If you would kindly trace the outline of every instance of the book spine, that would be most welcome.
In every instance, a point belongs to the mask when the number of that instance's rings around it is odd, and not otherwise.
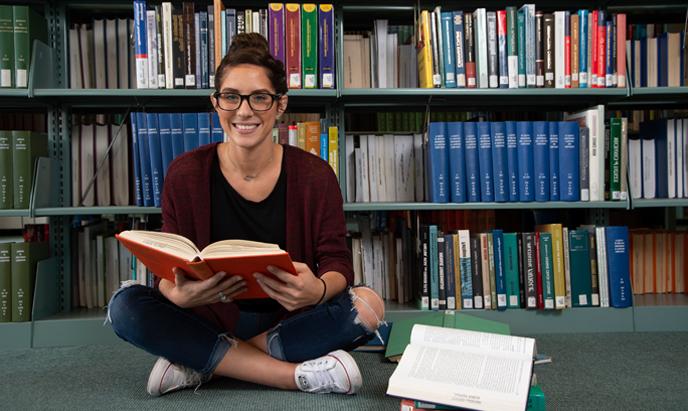
[[[207,9],[207,28],[208,58],[208,88],[214,88],[215,70],[219,63],[216,59],[215,54],[216,45],[214,32],[215,28],[215,13],[213,5],[209,5]]]
[[[181,12],[173,11],[172,16],[172,20],[173,46],[172,44],[173,76],[174,79],[173,84],[173,88],[184,88],[185,56],[185,48],[184,33],[183,16]]]
[[[579,15],[575,13],[570,15],[570,28],[571,32],[570,43],[570,53],[571,75],[571,88],[579,88],[580,56],[580,38]]]
[[[205,112],[199,112],[197,114],[198,136],[199,146],[210,144],[211,136],[211,129],[210,118],[209,113]]]
[[[589,48],[588,39],[589,34],[588,15],[588,10],[578,10],[579,28],[579,88],[588,88],[588,58]]]
[[[13,180],[12,147],[12,132],[7,130],[0,130],[0,209],[9,209],[13,208]]]
[[[493,303],[491,288],[490,255],[490,247],[491,245],[487,233],[479,233],[480,243],[481,273],[483,289],[482,287],[484,307],[489,310],[492,309],[492,301]]]
[[[200,56],[200,69],[197,73],[200,77],[200,81],[197,82],[197,87],[206,89],[210,88],[209,75],[209,52],[208,29],[208,16],[206,11],[202,11],[198,13],[199,27],[197,28],[200,38],[200,53],[196,54]]]
[[[171,116],[171,136],[173,152],[173,159],[185,152],[184,147],[184,138],[183,117],[183,113],[172,113]]]
[[[148,132],[149,154],[149,158],[151,170],[151,181],[153,197],[153,206],[157,207],[161,207],[161,197],[164,173],[162,162],[161,136],[158,127],[158,117],[156,113],[146,113],[146,121]]]
[[[554,122],[549,122],[549,165],[550,187],[550,201],[560,201],[560,173],[559,150],[560,141],[558,123],[553,121]]]
[[[507,66],[508,84],[509,88],[519,88],[518,79],[519,64],[518,49],[517,20],[517,12],[515,6],[508,6],[506,9],[507,43]]]
[[[30,197],[34,173],[35,162],[38,157],[48,155],[48,149],[47,134],[24,131],[12,130],[12,164],[13,186],[14,188],[12,197],[15,209],[29,209]]]
[[[513,121],[506,121],[505,124],[507,156],[507,173],[508,195],[508,201],[515,202],[519,201],[519,174],[518,151],[518,140],[516,132],[516,123]]]
[[[224,131],[221,126],[218,114],[215,110],[211,114],[211,121],[212,119],[211,128],[211,142],[215,143],[216,142],[224,142]]]
[[[430,280],[429,237],[429,226],[424,226],[420,227],[421,243],[420,245],[421,249],[420,263],[421,273],[420,280],[421,278],[419,301],[419,306],[421,310],[430,310]]]
[[[536,65],[536,87],[552,87],[551,82],[549,79],[553,74],[553,66],[552,49],[550,45],[551,33],[551,14],[544,15],[542,11],[537,11],[535,17],[535,21],[536,27],[535,31]]]
[[[31,46],[29,20],[29,15],[30,11],[28,6],[22,5],[16,5],[12,7],[14,51],[14,79],[16,88],[24,88],[28,87],[28,77],[29,63],[31,52]]]
[[[509,78],[507,54],[507,25],[506,10],[499,10],[497,13],[497,31],[499,58],[499,88],[509,88]]]
[[[463,142],[463,124],[460,122],[450,122],[445,124],[448,136],[449,150],[449,168],[450,190],[450,201],[453,203],[461,203],[466,202],[466,181],[465,152]]]
[[[285,36],[284,3],[268,3],[268,14],[270,35],[268,37],[270,51],[272,56],[284,64],[286,63],[285,58],[285,49],[284,38]]]
[[[495,11],[485,12],[486,16],[487,53],[487,64],[488,84],[489,88],[499,88],[499,55],[498,38],[497,19]]]
[[[301,21],[300,4],[290,3],[285,4],[286,11],[285,18],[286,26],[285,31],[286,43],[285,56],[288,87],[297,89],[302,87],[301,79],[302,75],[301,68]]]
[[[610,190],[612,200],[621,200],[621,126],[622,118],[614,117],[609,119],[610,133],[609,139],[610,143],[609,162],[609,192]]]
[[[160,144],[162,155],[161,154],[163,176],[165,176],[169,165],[174,158],[173,153],[171,130],[171,113],[158,113],[158,128],[160,139]]]
[[[0,87],[5,88],[9,88],[15,86],[13,81],[15,66],[14,34],[13,9],[12,5],[0,5]]]
[[[543,31],[544,63],[544,87],[552,88],[555,87],[555,68],[556,62],[555,51],[555,31],[554,16],[551,14],[547,14],[543,16]]]
[[[132,134],[132,157],[134,176],[134,187],[133,187],[135,194],[135,205],[140,207],[143,206],[142,187],[141,174],[139,141],[138,126],[138,113],[131,112],[130,117],[130,122]]]
[[[138,135],[138,150],[140,166],[142,201],[144,207],[153,207],[153,190],[151,174],[150,152],[149,143],[148,126],[146,120],[146,114],[141,112],[136,112],[136,127]]]
[[[607,249],[606,232],[605,227],[595,227],[595,231],[597,247],[597,251],[599,291],[599,297],[600,307],[609,307],[609,291],[608,276],[607,253]],[[666,276],[668,270],[663,270],[664,277]],[[666,239],[666,234],[659,234],[665,239]],[[659,291],[667,291],[663,286]]]
[[[146,35],[148,55],[148,88],[158,88],[158,60],[159,58],[157,44],[157,35],[156,14],[156,10],[146,10]],[[104,46],[107,47],[107,41]]]
[[[464,34],[465,44],[465,60],[466,80],[468,88],[477,88],[476,67],[475,40],[474,27],[474,22],[473,13],[466,12],[464,15],[465,36]]]
[[[12,273],[11,269],[12,265],[12,250],[11,243],[7,242],[8,243],[0,243],[0,323],[12,321],[12,289],[11,285]]]
[[[535,191],[534,195],[535,201],[545,202],[550,200],[549,165],[549,123],[545,121],[533,121],[534,143],[533,151],[534,153],[534,161]]]
[[[334,19],[334,10],[332,4],[319,4],[319,18],[318,22],[319,38],[319,46],[317,48],[319,52],[319,65],[320,87],[326,89],[335,88],[335,37],[334,32],[335,28]]]
[[[464,279],[464,269],[461,270],[462,301],[462,308],[468,308],[473,307],[477,309],[484,309],[483,298],[482,271],[480,251],[481,249],[480,240],[478,236],[472,235],[474,236],[470,236],[470,258],[472,279],[471,277],[472,287],[468,288]],[[472,304],[465,300],[471,300],[472,297]]]
[[[429,247],[428,254],[430,281],[429,291],[430,293],[430,310],[438,310],[440,305],[440,295],[439,272],[438,249],[438,227],[435,225],[429,225],[429,234],[428,239]]]
[[[591,291],[591,265],[589,255],[590,249],[587,230],[580,230],[571,230],[569,233],[569,249],[571,294],[572,304],[573,307],[584,307],[590,305]]]
[[[499,202],[505,202],[509,201],[509,183],[507,150],[506,135],[506,127],[504,122],[491,122],[492,157],[494,188],[494,201]]]
[[[460,308],[473,308],[473,290],[470,251],[470,239],[468,230],[459,230],[454,238],[458,242],[456,249],[459,253],[453,257],[459,261],[458,268],[459,266],[460,289],[458,293],[460,297]]]
[[[482,202],[490,202],[494,201],[494,191],[492,169],[492,142],[489,122],[477,122],[478,142],[479,165],[480,173],[480,197]]]
[[[564,54],[563,58],[564,68],[564,84],[565,88],[571,88],[571,33],[570,16],[571,16],[569,11],[564,11],[564,19],[563,23],[564,27]]]
[[[620,13],[616,15],[616,54],[617,52],[616,67],[617,79],[616,83],[617,87],[622,88],[626,87],[626,63],[627,65],[626,56],[627,32],[626,17],[626,13]],[[685,59],[685,53],[683,53],[681,58]]]
[[[318,61],[318,16],[317,5],[308,3],[310,4],[301,4],[301,49],[303,88],[318,88],[318,69],[317,65]]]
[[[449,200],[449,185],[448,176],[449,172],[447,143],[446,132],[446,123],[442,122],[431,122],[428,127],[428,163],[429,197],[431,202],[442,203],[447,203]]]
[[[537,308],[542,310],[545,309],[544,295],[543,284],[543,252],[542,233],[538,232],[535,232],[535,248],[536,252],[535,265],[535,284],[536,288]]]
[[[182,116],[183,143],[183,147],[184,152],[188,152],[193,150],[199,146],[197,115],[196,113],[183,113]]]
[[[196,68],[196,54],[195,29],[194,4],[193,2],[182,2],[182,14],[184,46],[184,84],[185,88],[196,88],[197,77]]]
[[[517,233],[517,250],[518,272],[519,308],[525,308],[526,306],[525,292],[526,286],[526,280],[525,278],[526,274],[524,258],[524,238],[523,233]]]
[[[146,21],[146,0],[134,0],[134,39],[136,66],[136,85],[138,89],[144,89],[149,87],[148,59]]]
[[[504,258],[504,239],[502,230],[492,230],[493,243],[493,247],[495,279],[495,289],[497,301],[497,310],[506,310],[508,303],[506,285],[505,265]]]
[[[446,240],[442,231],[438,231],[437,245],[438,257],[438,280],[439,310],[446,310],[448,307],[447,303],[448,289],[449,266],[446,251]]]
[[[464,33],[464,11],[453,11],[452,15],[453,19],[454,42],[455,48],[455,70],[456,86],[459,88],[463,88],[467,87],[466,76],[465,58],[464,53],[465,48],[464,41],[465,38]]]
[[[487,235],[488,253],[488,271],[490,288],[491,302],[491,309],[496,310],[497,308],[496,272],[495,262],[494,241],[493,233],[488,231]]]
[[[521,7],[526,10],[525,18],[526,40],[527,41],[525,49],[526,61],[526,87],[536,87],[536,73],[535,60],[536,56],[535,45],[535,4],[527,4]]]
[[[334,126],[330,126],[327,133],[328,137],[328,142],[327,146],[328,152],[328,162],[331,167],[335,173],[335,176],[339,177],[339,138],[338,127]]]
[[[443,52],[442,51],[444,70],[444,86],[447,88],[457,88],[456,75],[456,63],[455,58],[456,48],[454,39],[453,12],[441,12],[440,17],[441,32]]]
[[[588,233],[589,255],[591,285],[590,292],[590,306],[600,306],[599,281],[599,263],[597,249],[598,248],[596,234],[594,229]]]
[[[537,251],[535,233],[523,233],[523,247],[524,275],[526,308],[531,309],[537,309],[537,267]]]
[[[518,142],[519,198],[521,202],[534,201],[535,197],[534,179],[533,158],[534,154],[533,147],[533,126],[532,122],[526,121],[520,121],[516,123],[516,131]]]
[[[630,278],[629,255],[629,237],[628,228],[623,226],[615,227],[605,227],[606,246],[608,265],[609,290],[610,304],[612,307],[621,308],[632,306],[632,296]],[[685,235],[683,240],[685,243]]]
[[[504,269],[506,289],[507,304],[508,308],[520,308],[519,287],[518,244],[516,233],[503,233],[504,253]]]
[[[518,64],[518,88],[526,88],[526,56],[525,52],[526,42],[525,19],[525,9],[522,8],[517,11],[517,30],[518,40],[517,44]]]
[[[563,121],[558,123],[559,135],[559,164],[560,198],[561,201],[580,201],[580,150],[579,145],[580,141],[578,124],[570,121]]]
[[[597,65],[596,69],[597,77],[597,88],[604,88],[606,85],[605,80],[606,82],[607,41],[607,35],[606,16],[604,10],[598,10],[597,41]]]

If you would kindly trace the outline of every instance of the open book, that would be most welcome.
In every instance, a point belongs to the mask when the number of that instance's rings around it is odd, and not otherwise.
[[[201,280],[206,279],[220,271],[224,271],[229,275],[241,275],[246,281],[247,289],[244,293],[237,295],[236,299],[268,298],[254,278],[253,273],[259,272],[270,277],[276,278],[265,269],[271,265],[296,274],[294,266],[288,253],[273,244],[241,240],[227,240],[215,242],[200,250],[188,239],[176,234],[149,231],[129,230],[118,233],[115,237],[151,271],[157,276],[174,282],[175,278],[172,269],[179,266],[190,278]]]
[[[531,378],[535,340],[530,338],[446,328],[417,324],[413,327],[410,343],[406,348],[396,369],[389,380],[387,394],[393,396],[479,410],[525,410],[527,401]]]

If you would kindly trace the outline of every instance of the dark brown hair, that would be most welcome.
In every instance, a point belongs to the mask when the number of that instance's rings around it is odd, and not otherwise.
[[[242,33],[234,36],[231,43],[229,50],[220,63],[216,70],[215,79],[215,89],[219,92],[228,68],[243,64],[249,64],[264,67],[271,82],[277,94],[286,94],[288,89],[286,79],[286,75],[283,63],[272,56],[269,51],[269,47],[265,38],[261,35],[257,33]]]

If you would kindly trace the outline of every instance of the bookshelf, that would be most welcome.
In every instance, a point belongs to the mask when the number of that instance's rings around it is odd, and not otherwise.
[[[143,216],[160,214],[160,209],[153,207],[71,207],[70,182],[70,117],[74,110],[120,108],[139,110],[151,108],[208,108],[211,90],[66,89],[68,74],[67,25],[70,12],[98,10],[127,12],[131,10],[131,1],[113,0],[97,3],[90,0],[58,0],[45,5],[50,34],[50,44],[36,46],[28,89],[0,89],[0,107],[47,110],[51,156],[57,167],[57,173],[39,181],[33,189],[37,193],[57,186],[57,193],[23,210],[0,210],[0,217],[49,217],[51,224],[51,252],[54,257],[49,270],[55,281],[37,285],[36,302],[45,309],[27,323],[0,323],[0,349],[119,342],[108,325],[104,326],[105,312],[101,309],[70,309],[70,217],[81,215],[120,215]],[[307,108],[321,111],[328,120],[338,124],[342,138],[345,132],[344,113],[348,110],[403,110],[413,106],[433,111],[456,107],[477,107],[498,110],[517,106],[538,109],[582,108],[602,103],[614,109],[654,106],[678,106],[688,104],[688,87],[584,89],[344,89],[342,71],[337,69],[337,88],[329,90],[289,90],[290,108]],[[583,332],[688,331],[688,295],[634,295],[634,307],[621,310],[610,308],[575,308],[557,312],[510,310],[504,312],[474,310],[465,312],[473,315],[510,323],[515,334]],[[603,215],[605,211],[653,208],[663,211],[675,207],[688,207],[687,199],[635,200],[628,201],[437,204],[433,203],[344,203],[345,212],[412,210],[485,210],[580,209]],[[337,68],[342,67],[344,22],[374,15],[402,15],[411,22],[416,2],[409,0],[394,0],[381,6],[362,1],[336,0],[335,26]],[[634,10],[642,11],[685,12],[685,2],[665,0],[661,6],[638,0],[623,1],[618,0],[604,3],[611,12]],[[387,303],[387,318],[392,319],[421,314],[415,306]],[[547,2],[547,9],[562,8],[598,7],[599,1],[561,1]],[[495,8],[505,6],[505,1],[466,2],[439,2],[465,9],[478,7]],[[343,193],[346,179],[344,152],[340,149],[340,180]],[[267,4],[262,2],[245,1],[241,5]]]

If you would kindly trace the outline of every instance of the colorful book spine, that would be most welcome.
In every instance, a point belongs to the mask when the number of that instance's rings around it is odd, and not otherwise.
[[[504,254],[504,245],[503,230],[496,229],[492,231],[494,264],[495,278],[495,288],[497,303],[497,310],[505,310],[508,305],[505,268]]]
[[[629,250],[629,236],[628,227],[622,226],[609,226],[605,228],[607,260],[607,267],[609,290],[609,299],[611,307],[620,308],[624,308],[632,305],[632,296],[629,261],[630,257]]]
[[[507,6],[506,11],[507,39],[507,62],[508,82],[509,88],[518,88],[518,68],[519,64],[518,53],[517,14],[517,9],[513,6]]]
[[[455,59],[456,51],[454,35],[453,12],[441,12],[440,16],[441,34],[442,38],[444,74],[444,88],[457,88],[456,75],[456,63]]]
[[[429,274],[430,310],[438,310],[440,297],[439,292],[439,271],[438,248],[438,227],[435,225],[430,225],[429,228],[428,242],[429,246],[428,253]]]
[[[565,88],[571,88],[571,28],[570,19],[571,15],[569,11],[565,11],[564,14],[564,80]]]
[[[465,43],[465,65],[467,88],[477,88],[475,41],[473,13],[466,12],[464,15],[464,23],[465,31],[464,35]]]
[[[578,11],[579,29],[579,88],[588,88],[588,31],[589,30],[588,19],[589,11],[582,9]]]
[[[520,308],[519,275],[519,251],[517,237],[517,233],[503,233],[504,253],[504,271],[506,287],[507,304],[508,308]]]
[[[317,47],[319,56],[319,65],[320,87],[326,89],[335,87],[335,47],[334,32],[335,28],[334,19],[334,10],[332,4],[320,4],[318,7],[318,14],[319,46]]]
[[[517,32],[518,40],[517,44],[518,66],[518,88],[526,88],[526,56],[525,52],[526,42],[525,15],[525,9],[522,8],[517,11]]]
[[[464,57],[465,50],[464,21],[464,11],[453,11],[452,18],[453,16],[453,24],[455,52],[455,70],[456,86],[459,88],[463,88],[467,87],[466,78],[465,55]]]
[[[592,289],[591,285],[590,256],[589,236],[587,230],[581,229],[569,230],[569,253],[570,275],[572,307],[581,307],[590,306]]]
[[[444,246],[444,261],[445,293],[446,309],[451,310],[456,310],[456,298],[455,294],[456,290],[454,271],[455,264],[454,260],[459,258],[458,255],[454,256],[454,236],[451,234],[445,234],[443,243],[438,244],[438,247],[442,245]]]
[[[177,157],[185,152],[184,145],[184,134],[183,113],[172,113],[171,116],[171,136],[173,152],[173,158]]]
[[[449,162],[447,144],[446,122],[431,122],[428,127],[428,160],[427,169],[428,175],[429,201],[437,203],[447,203],[449,200]]]
[[[286,70],[288,87],[297,89],[302,87],[301,45],[301,21],[300,4],[290,3],[285,4],[286,11],[285,18],[286,25],[285,32],[285,48]]]
[[[472,287],[468,287],[465,283],[463,275],[464,271],[462,269],[461,274],[462,298],[463,302],[462,308],[469,308],[473,307],[477,309],[484,309],[483,296],[482,276],[481,255],[481,246],[479,236],[472,235],[474,236],[470,236],[470,257],[472,278],[471,279]],[[472,296],[472,304],[466,301],[471,299],[469,296]]]
[[[538,297],[537,290],[537,250],[536,237],[535,233],[521,233],[523,245],[522,252],[523,265],[524,287],[525,292],[524,297],[526,302],[525,307],[528,309],[536,309],[538,305],[537,302]]]
[[[458,230],[457,236],[459,255],[454,257],[459,259],[460,275],[460,294],[461,300],[460,302],[461,308],[473,308],[473,286],[472,284],[473,276],[471,264],[471,253],[470,234],[468,230]]]
[[[506,10],[500,10],[496,12],[497,14],[497,35],[498,43],[499,65],[499,88],[509,88],[509,78],[507,54],[507,21]]]
[[[620,13],[616,15],[616,60],[616,83],[617,87],[622,88],[626,87],[626,50],[627,36],[626,13]],[[685,53],[682,54],[682,59],[686,58]]]
[[[286,63],[285,54],[285,11],[283,3],[268,3],[268,9],[269,29],[270,33],[268,37],[270,53],[276,59],[280,61],[284,64]]]
[[[36,271],[38,261],[47,258],[49,254],[48,243],[36,242],[19,242],[11,244],[12,258],[11,266],[12,310],[12,322],[23,322],[30,321],[32,316],[34,290]]]
[[[146,21],[146,0],[134,0],[134,47],[136,63],[136,85],[138,89],[143,89],[148,88],[149,84],[148,59],[147,44]]]
[[[551,233],[543,232],[539,233],[540,261],[541,266],[542,286],[544,309],[549,310],[555,309],[555,295],[554,272],[553,261],[552,238]]]
[[[318,88],[318,83],[318,12],[316,4],[308,3],[301,5],[301,49],[303,88]]]
[[[329,126],[327,134],[328,136],[328,162],[337,177],[339,176],[339,149],[338,145],[339,139],[338,127],[334,126]]]

